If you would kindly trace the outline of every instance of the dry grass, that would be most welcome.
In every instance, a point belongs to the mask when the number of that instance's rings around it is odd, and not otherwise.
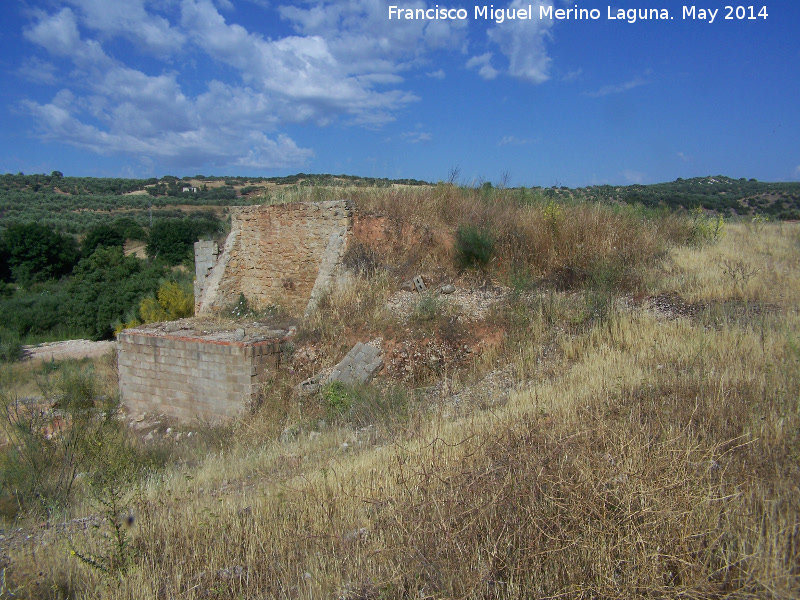
[[[630,213],[579,205],[547,208],[546,202],[516,208],[527,216],[513,220],[511,208],[460,202],[445,185],[431,191],[403,190],[397,206],[386,203],[383,193],[355,190],[360,205],[424,224],[470,223],[475,211],[493,224],[500,244],[517,227],[526,243],[541,243],[528,263],[544,281],[535,292],[520,291],[486,323],[507,331],[502,347],[480,360],[511,362],[526,384],[504,404],[454,417],[439,402],[421,403],[371,425],[344,422],[279,440],[272,415],[263,412],[236,425],[233,440],[210,452],[200,464],[161,469],[139,487],[128,571],[111,578],[70,557],[65,535],[54,528],[38,535],[35,541],[6,545],[5,590],[27,598],[617,598],[796,598],[800,593],[800,318],[797,313],[798,226],[763,225],[757,233],[735,224],[717,245],[669,248],[669,235],[679,239],[680,224],[651,223]],[[703,316],[673,319],[644,308],[627,309],[612,301],[601,319],[589,310],[591,285],[573,293],[554,289],[565,266],[596,273],[595,261],[606,259],[637,275],[633,291],[644,281],[696,303],[726,301],[770,303],[770,310],[745,311],[711,325]],[[379,330],[392,320],[382,309],[389,282],[357,278],[327,299],[326,311],[303,327],[332,344],[357,328]],[[735,284],[720,266],[744,261],[755,274]],[[548,231],[547,211],[559,210],[555,220],[563,246],[536,241]],[[102,550],[102,538],[91,530],[72,534],[83,544]],[[296,405],[284,411],[285,422],[301,421],[314,412]],[[660,280],[658,255],[670,252]]]

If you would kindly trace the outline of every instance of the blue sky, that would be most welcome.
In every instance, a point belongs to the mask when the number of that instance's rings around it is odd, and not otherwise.
[[[67,175],[129,177],[173,175],[284,175],[302,171],[438,181],[459,167],[461,183],[500,182],[506,173],[511,185],[568,185],[651,183],[714,174],[771,181],[800,181],[800,3],[790,0],[766,3],[766,18],[725,20],[726,2],[686,5],[668,0],[628,0],[617,3],[542,1],[440,3],[439,7],[466,9],[467,19],[391,20],[389,8],[435,8],[437,3],[364,0],[290,3],[268,0],[6,0],[0,9],[3,32],[0,41],[0,172],[48,173],[58,169]],[[600,19],[539,19],[539,7],[599,9]],[[535,18],[498,21],[475,16],[475,7],[526,9],[531,5]],[[619,9],[667,9],[670,20],[608,19]],[[683,6],[717,10],[715,21],[683,18]]]

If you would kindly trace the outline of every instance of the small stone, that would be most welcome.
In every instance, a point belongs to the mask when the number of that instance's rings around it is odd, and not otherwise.
[[[456,287],[452,284],[445,284],[440,288],[440,292],[443,294],[451,294],[455,292],[456,291]]]

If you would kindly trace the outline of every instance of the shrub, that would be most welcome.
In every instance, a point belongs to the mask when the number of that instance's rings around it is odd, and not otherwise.
[[[75,269],[74,275],[67,287],[70,296],[69,309],[69,324],[73,327],[86,331],[96,339],[109,338],[113,333],[113,324],[119,322],[134,308],[138,307],[143,297],[157,289],[158,283],[164,273],[163,267],[149,266],[135,256],[124,256],[121,248],[115,248],[98,248],[91,257],[82,259]]]
[[[458,228],[456,236],[456,243],[457,259],[461,267],[477,267],[483,269],[487,267],[494,252],[495,242],[494,238],[491,233],[486,229],[473,226],[462,226]]]
[[[91,228],[84,239],[82,245],[82,254],[85,258],[89,256],[99,247],[113,247],[115,246],[122,247],[124,242],[124,237],[118,228],[108,225],[98,225]]]
[[[368,245],[356,240],[349,244],[342,258],[342,264],[349,270],[358,275],[362,275],[366,277],[371,277],[376,271],[379,265],[378,257],[376,251]]]
[[[23,348],[18,333],[1,327],[0,332],[0,362],[15,362],[21,359],[23,354]]]
[[[104,442],[122,435],[124,426],[117,418],[118,399],[101,395],[98,383],[91,369],[66,368],[55,376],[55,381],[45,377],[40,383],[42,397],[36,402],[19,397],[8,388],[0,389],[0,425],[10,443],[0,463],[0,489],[13,497],[18,507],[50,512],[69,503],[78,473],[101,471],[108,459],[105,450],[110,446]]]
[[[171,265],[176,265],[193,257],[193,243],[205,235],[212,235],[221,231],[222,225],[219,220],[206,218],[190,218],[186,219],[167,219],[156,222],[151,229],[149,239],[146,250],[148,257],[161,259]]]
[[[169,321],[192,316],[194,312],[194,297],[192,293],[175,281],[166,281],[160,287],[155,297],[149,296],[143,299],[140,305],[139,311],[144,322]]]
[[[4,256],[2,258],[14,280],[25,285],[60,277],[69,273],[72,269],[78,256],[78,246],[76,240],[68,235],[61,235],[48,226],[35,223],[9,225],[3,233],[0,243],[0,250]]]
[[[412,320],[419,322],[429,322],[437,320],[442,314],[442,301],[440,297],[429,292],[420,296],[419,300],[415,303],[411,316]]]

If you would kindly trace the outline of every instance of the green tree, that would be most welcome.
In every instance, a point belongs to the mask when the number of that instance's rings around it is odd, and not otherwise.
[[[148,243],[146,249],[147,254],[150,258],[163,260],[171,265],[176,265],[193,257],[193,245],[201,236],[215,233],[221,230],[220,220],[203,218],[195,219],[165,219],[156,222],[151,229]]]
[[[166,271],[160,266],[148,265],[134,256],[124,256],[122,247],[105,248],[100,247],[92,255],[81,260],[75,268],[73,276],[68,285],[70,296],[70,326],[86,330],[96,339],[110,338],[113,334],[113,324],[123,319],[127,313],[137,308],[143,297],[154,292],[158,287],[159,281]]]
[[[77,242],[72,236],[59,234],[47,226],[35,223],[12,224],[3,232],[0,247],[8,271],[16,282],[28,285],[35,282],[58,278],[69,273],[72,269],[79,255]]]
[[[112,225],[98,225],[91,228],[84,239],[82,245],[82,256],[87,257],[91,255],[98,247],[122,247],[124,243],[124,238],[122,232],[116,227]]]

